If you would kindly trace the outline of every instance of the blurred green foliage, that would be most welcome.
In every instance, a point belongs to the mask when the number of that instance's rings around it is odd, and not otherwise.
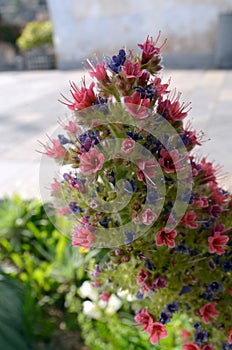
[[[58,231],[56,227],[62,228],[62,232],[71,230],[65,218],[53,216],[51,223],[46,214],[50,206],[43,206],[39,200],[25,201],[16,195],[12,198],[7,198],[0,200],[0,349],[9,350],[52,350],[56,349],[63,350],[117,350],[121,349],[136,350],[177,350],[181,349],[180,328],[185,326],[186,318],[182,316],[177,317],[169,332],[169,337],[161,340],[159,346],[154,346],[150,344],[147,334],[143,332],[140,326],[135,326],[131,304],[125,300],[120,310],[112,316],[105,316],[99,320],[93,320],[82,312],[82,301],[78,292],[79,288],[88,277],[87,271],[92,270],[94,265],[107,259],[107,251],[101,250],[92,250],[86,254],[81,254],[77,248],[72,248],[70,239]]]
[[[17,40],[17,42],[16,42],[18,46],[22,51],[26,51],[36,47],[40,47],[46,45],[53,45],[52,25],[51,21],[46,21],[40,22],[35,21],[27,23],[21,35]]]

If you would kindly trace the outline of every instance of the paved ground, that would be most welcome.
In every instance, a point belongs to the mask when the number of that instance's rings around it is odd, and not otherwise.
[[[45,134],[53,134],[57,127],[57,120],[68,115],[69,111],[57,101],[61,92],[67,95],[69,88],[69,79],[78,83],[83,75],[83,71],[39,71],[37,72],[6,72],[0,73],[0,134],[1,138],[0,149],[1,156],[0,161],[0,198],[5,194],[19,193],[25,197],[40,196],[39,181],[39,174],[40,154],[35,151],[39,148],[37,140],[46,140]],[[212,139],[201,147],[199,154],[208,154],[210,160],[224,165],[223,172],[229,175],[221,181],[232,191],[232,71],[223,71],[176,70],[174,71],[168,70],[163,73],[164,78],[172,77],[171,86],[183,92],[183,101],[192,101],[192,107],[190,115],[194,127],[205,132],[205,140]]]

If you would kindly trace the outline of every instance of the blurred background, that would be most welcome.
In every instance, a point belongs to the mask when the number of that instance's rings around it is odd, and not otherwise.
[[[68,110],[57,101],[62,93],[68,97],[70,80],[79,84],[84,74],[88,81],[88,74],[83,66],[83,62],[97,54],[99,58],[117,53],[120,47],[124,47],[139,51],[136,43],[143,43],[148,34],[154,38],[161,31],[160,45],[166,37],[168,42],[162,50],[164,70],[160,74],[166,82],[171,76],[171,87],[183,93],[183,101],[192,101],[190,116],[192,127],[204,132],[203,145],[199,149],[199,156],[206,155],[210,161],[223,165],[220,181],[225,188],[232,190],[232,141],[231,137],[232,125],[232,0],[165,0],[118,0],[114,2],[106,0],[0,0],[0,191],[0,350],[49,349],[69,350],[73,349],[114,350],[125,349],[138,350],[149,349],[176,350],[181,349],[180,328],[190,329],[185,315],[178,315],[170,332],[171,336],[156,347],[149,345],[146,335],[134,328],[129,295],[117,296],[120,300],[113,304],[110,318],[91,298],[91,288],[85,284],[80,295],[79,289],[89,277],[87,272],[103,258],[97,250],[89,253],[73,250],[69,239],[59,233],[55,227],[62,225],[68,230],[68,224],[60,217],[55,216],[49,220],[40,197],[39,171],[41,156],[36,150],[40,149],[38,141],[47,142],[46,134],[51,135],[57,131],[57,120],[69,116]],[[83,309],[82,301],[90,301],[92,307]]]

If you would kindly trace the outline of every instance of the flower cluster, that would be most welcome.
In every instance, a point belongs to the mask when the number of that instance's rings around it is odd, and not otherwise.
[[[148,334],[152,345],[168,335],[166,324],[172,321],[173,313],[186,312],[194,322],[192,336],[185,330],[186,339],[182,350],[203,350],[230,349],[232,345],[231,299],[232,295],[231,272],[232,274],[231,245],[232,196],[219,185],[218,178],[219,168],[205,158],[200,159],[191,151],[202,143],[201,137],[185,120],[190,109],[189,104],[181,102],[181,94],[169,87],[171,81],[163,82],[159,73],[162,68],[160,52],[165,42],[159,45],[160,35],[155,41],[148,37],[143,44],[138,45],[141,53],[137,55],[123,48],[111,58],[95,62],[87,61],[91,83],[84,78],[80,88],[71,82],[71,98],[63,97],[62,101],[73,113],[71,120],[62,123],[65,134],[61,134],[44,146],[46,155],[57,160],[62,166],[62,178],[54,179],[51,189],[59,215],[66,215],[73,224],[72,244],[88,250],[92,247],[105,248],[107,255],[92,274],[93,283],[103,301],[120,289],[134,296],[133,306],[135,314],[135,320]]]

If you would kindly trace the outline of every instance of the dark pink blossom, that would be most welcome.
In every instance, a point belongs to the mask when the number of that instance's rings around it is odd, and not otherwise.
[[[194,198],[194,203],[193,203],[195,207],[202,208],[208,207],[209,203],[208,204],[208,200],[206,196],[196,195]]]
[[[187,115],[190,109],[189,107],[190,103],[184,104],[186,103],[181,104],[179,100],[180,100],[181,94],[175,91],[173,95],[168,99],[164,100],[161,98],[159,98],[158,103],[157,109],[157,113],[161,114],[161,115],[165,116],[166,119],[172,121],[179,121],[184,119]]]
[[[183,342],[191,336],[191,333],[185,329],[183,328],[182,327],[181,332],[182,340]]]
[[[210,344],[205,344],[202,349],[203,350],[216,350],[214,346]]]
[[[198,226],[197,222],[196,221],[196,217],[197,219],[196,213],[193,211],[191,210],[187,212],[186,213],[183,217],[181,221],[187,226],[191,228],[197,228]]]
[[[157,275],[159,276],[156,276],[152,284],[152,286],[154,290],[158,290],[161,289],[166,288],[167,285],[166,280],[164,277]]]
[[[151,323],[152,325],[153,320],[152,316],[148,313],[146,309],[141,309],[137,314],[134,319],[135,319],[136,323],[141,324],[143,328],[143,330],[147,330],[148,327]]]
[[[89,88],[86,87],[85,80],[83,80],[82,87],[80,88],[77,87],[74,82],[70,82],[71,88],[70,92],[74,100],[74,101],[68,100],[65,96],[61,95],[65,100],[67,102],[61,101],[59,101],[66,105],[69,109],[74,110],[81,110],[90,106],[94,105],[97,99],[95,94],[94,92],[94,88],[95,84],[92,82],[89,87]]]
[[[102,153],[98,153],[98,152],[95,148],[91,148],[89,151],[84,153],[80,155],[80,169],[83,173],[87,174],[91,174],[95,173],[99,170],[101,170],[104,162],[104,156]]]
[[[126,59],[126,60],[122,68],[122,70],[124,73],[127,79],[133,79],[141,77],[143,73],[140,69],[140,63],[139,61],[133,62],[129,59]]]
[[[208,303],[201,307],[200,312],[201,315],[204,323],[209,323],[210,319],[215,318],[219,315],[219,312],[214,308],[218,305],[217,304],[216,302],[210,302],[212,303]]]
[[[155,41],[151,38],[151,40],[149,39],[149,35],[146,40],[143,44],[138,44],[139,47],[143,50],[142,53],[141,63],[144,64],[150,61],[154,56],[155,55],[159,54],[162,47],[166,44],[166,40],[164,41],[160,47],[156,47],[160,38],[161,33],[159,31],[159,33]]]
[[[74,232],[72,236],[72,245],[75,246],[80,246],[86,249],[89,249],[94,239],[94,237],[92,233],[89,228],[85,226],[86,227],[81,226],[77,226],[74,228]]]
[[[215,205],[211,205],[208,210],[209,214],[211,217],[216,218],[221,214],[222,210],[219,204],[213,204]]]
[[[212,253],[216,253],[217,255],[221,255],[225,253],[225,250],[226,244],[229,240],[229,237],[225,235],[222,235],[221,232],[214,232],[214,236],[209,237],[208,239],[209,247],[209,251]]]
[[[129,137],[122,142],[122,146],[121,148],[122,152],[127,153],[125,154],[129,154],[134,150],[135,146],[135,141],[131,138]]]
[[[157,93],[157,94],[159,97],[163,95],[168,93],[169,91],[167,90],[169,85],[169,82],[165,84],[162,84],[162,81],[160,77],[155,77],[154,82],[153,80],[153,85],[155,86]]]
[[[155,212],[154,212],[149,208],[145,210],[142,215],[142,222],[146,225],[151,225],[153,221],[154,221],[157,216]]]
[[[149,271],[146,270],[142,268],[139,272],[138,275],[137,284],[143,284],[150,276],[150,275]]]
[[[158,343],[161,338],[166,338],[168,335],[166,328],[166,326],[158,322],[150,323],[147,330],[150,335],[150,341],[153,345],[154,344]]]
[[[197,345],[192,342],[187,342],[189,343],[184,344],[182,347],[183,350],[199,350],[201,349],[197,346],[199,345]]]
[[[175,246],[175,240],[174,240],[177,235],[177,233],[176,231],[165,227],[166,228],[163,228],[159,231],[157,232],[156,237],[156,245],[159,246],[165,245],[170,248],[176,247]]]
[[[178,150],[173,150],[169,152],[165,150],[167,149],[162,148],[160,152],[159,164],[160,164],[165,171],[165,172],[169,173],[173,173],[174,172],[182,169],[183,167],[180,162]]]
[[[140,93],[139,92],[135,92],[131,95],[133,96],[127,96],[124,98],[124,102],[128,111],[133,117],[137,117],[139,119],[143,119],[148,117],[149,113],[148,109],[150,105],[150,99],[148,98],[142,98]]]

